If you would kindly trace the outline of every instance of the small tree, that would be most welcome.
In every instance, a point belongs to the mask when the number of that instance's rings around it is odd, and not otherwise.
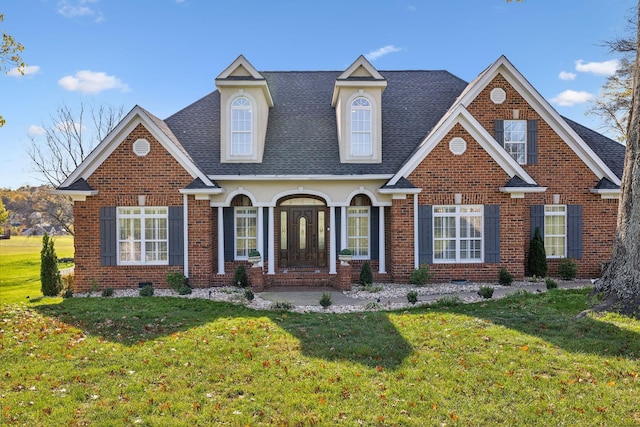
[[[359,282],[361,285],[365,285],[372,284],[373,280],[372,272],[370,264],[367,262],[363,262],[362,266],[360,271]]]
[[[539,227],[535,227],[534,236],[530,243],[530,250],[528,264],[529,271],[531,275],[541,277],[546,277],[548,269],[544,241],[541,235]]]
[[[57,296],[61,290],[61,278],[57,263],[57,258],[54,247],[54,243],[52,239],[51,240],[46,232],[43,237],[43,243],[41,253],[41,290],[44,296]]]
[[[248,276],[246,271],[246,267],[243,265],[239,265],[236,269],[234,274],[233,285],[240,288],[246,288],[248,285]]]

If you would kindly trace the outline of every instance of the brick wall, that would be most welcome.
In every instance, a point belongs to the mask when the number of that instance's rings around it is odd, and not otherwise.
[[[600,272],[600,263],[610,259],[617,212],[617,200],[604,200],[590,191],[600,180],[502,76],[498,76],[485,88],[468,108],[490,134],[494,135],[494,121],[513,119],[513,110],[517,109],[521,120],[538,119],[538,164],[522,166],[540,186],[547,187],[547,192],[526,194],[524,199],[511,199],[510,195],[498,192],[499,187],[504,186],[510,177],[458,123],[407,178],[416,186],[423,189],[418,196],[419,205],[454,205],[454,194],[462,194],[462,204],[499,204],[501,217],[501,264],[434,264],[430,265],[433,281],[459,279],[496,281],[500,267],[505,267],[518,279],[525,275],[530,239],[530,205],[553,204],[553,194],[560,195],[560,203],[581,205],[583,210],[583,257],[578,261],[578,277],[598,277]],[[390,240],[391,264],[389,268],[395,281],[400,282],[413,268],[413,202],[409,197],[405,200],[394,200],[391,210]],[[449,149],[448,142],[455,137],[461,137],[468,143],[465,154],[456,157]],[[498,86],[508,93],[504,104],[496,105],[490,99],[490,91]],[[549,259],[549,275],[556,277],[558,260]]]
[[[89,197],[83,202],[75,202],[74,209],[76,227],[75,244],[75,262],[76,292],[88,291],[94,282],[100,287],[125,288],[137,287],[139,282],[151,282],[158,287],[167,287],[165,279],[166,271],[183,270],[183,266],[100,266],[100,208],[107,206],[138,206],[138,195],[146,195],[145,206],[183,206],[183,197],[178,190],[186,187],[193,179],[142,125],[138,125],[87,180],[90,186],[99,192],[96,196]],[[189,196],[189,222],[197,225],[189,230],[190,284],[197,286],[209,285],[211,267],[211,251],[214,235],[211,225],[211,209],[207,201],[196,201]],[[151,148],[146,156],[140,157],[132,152],[132,143],[142,137],[149,141]]]

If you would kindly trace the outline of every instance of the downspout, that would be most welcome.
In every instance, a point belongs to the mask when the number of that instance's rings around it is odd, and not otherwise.
[[[183,198],[183,242],[184,270],[184,276],[188,278],[189,276],[189,254],[188,223],[188,195],[184,193]]]

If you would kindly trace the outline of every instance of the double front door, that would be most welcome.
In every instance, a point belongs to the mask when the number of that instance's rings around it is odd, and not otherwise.
[[[293,267],[327,267],[327,211],[326,206],[292,206],[282,205],[280,209],[280,222],[279,263],[280,268]]]

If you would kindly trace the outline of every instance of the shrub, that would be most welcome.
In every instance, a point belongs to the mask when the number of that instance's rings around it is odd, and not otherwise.
[[[188,280],[185,276],[181,271],[176,271],[174,272],[168,272],[166,275],[166,280],[172,289],[180,295],[186,295],[192,293],[192,289],[188,284]]]
[[[505,269],[507,268],[502,267],[499,272],[498,278],[499,284],[505,286],[509,286],[512,284],[513,280],[513,276]]]
[[[371,267],[369,263],[370,262],[364,262],[361,267],[359,279],[359,283],[363,285],[368,285],[373,283],[373,279]]]
[[[407,299],[409,303],[414,304],[418,301],[418,292],[414,290],[407,292]]]
[[[339,255],[352,255],[352,253],[350,249],[346,248],[345,248],[340,251]]]
[[[245,298],[250,302],[253,301],[253,300],[255,296],[252,290],[250,289],[245,289],[244,294]]]
[[[567,280],[571,280],[575,278],[577,274],[578,269],[577,265],[573,259],[569,258],[564,258],[559,262],[558,269],[559,273],[562,279]]]
[[[239,265],[235,270],[233,282],[234,286],[241,288],[246,288],[248,285],[248,276],[246,271],[246,267],[243,265]]]
[[[412,271],[411,276],[411,283],[418,285],[423,285],[429,283],[430,279],[430,272],[428,264],[420,264],[419,268]]]
[[[380,303],[373,301],[372,301],[365,304],[364,307],[365,310],[379,310],[383,309],[383,307]]]
[[[382,291],[383,287],[379,285],[367,284],[365,285],[364,285],[362,289],[367,292],[372,293],[376,293]]]
[[[143,297],[149,297],[153,296],[154,292],[153,286],[151,285],[144,285],[139,291],[139,295]]]
[[[109,287],[102,289],[101,296],[104,297],[109,297],[113,296],[114,292],[114,289],[110,287]]]
[[[66,275],[61,278],[62,282],[62,297],[66,299],[66,298],[70,298],[73,297],[74,288],[75,284],[75,277],[73,273]]]
[[[488,299],[492,298],[494,292],[494,288],[489,286],[483,286],[479,289],[478,293],[482,298]]]
[[[50,239],[47,233],[44,233],[41,254],[41,270],[40,274],[41,282],[41,291],[44,296],[57,296],[60,292],[62,287],[61,283],[61,279],[57,263],[57,259],[54,247],[54,243],[52,239]]]
[[[547,278],[545,279],[546,287],[549,290],[558,288],[558,284],[557,281],[551,278]]]
[[[285,311],[289,310],[293,308],[293,304],[291,302],[285,301],[275,301],[271,303],[270,308],[272,310],[276,310]]]
[[[541,235],[539,227],[535,227],[534,236],[530,243],[530,251],[528,261],[528,266],[530,274],[534,276],[543,277],[547,276],[548,267],[545,248],[544,245],[544,241]]]
[[[255,249],[253,249],[249,251],[248,256],[251,257],[260,257],[261,255],[259,251]]]
[[[321,297],[320,301],[319,302],[322,307],[326,309],[328,307],[332,304],[331,294],[327,292],[324,292]]]

